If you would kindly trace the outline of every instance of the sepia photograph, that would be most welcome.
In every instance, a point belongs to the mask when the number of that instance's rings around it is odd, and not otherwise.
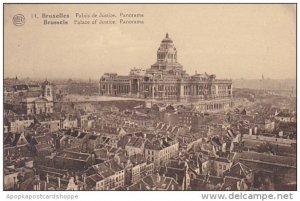
[[[215,192],[256,191],[278,191],[293,192],[297,190],[297,3],[257,4],[95,4],[57,4],[3,3],[3,179],[3,190],[12,193],[16,191],[76,191],[211,191]],[[274,199],[283,199],[281,194],[275,194]]]

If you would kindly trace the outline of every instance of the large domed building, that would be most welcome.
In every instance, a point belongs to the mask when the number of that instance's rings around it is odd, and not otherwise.
[[[114,73],[106,73],[101,77],[100,82],[99,91],[100,95],[137,97],[138,98],[151,99],[176,102],[200,102],[200,110],[219,110],[231,105],[232,91],[232,80],[224,79],[223,80],[217,79],[215,75],[202,74],[188,75],[181,64],[177,60],[177,50],[172,40],[167,32],[166,37],[162,40],[157,52],[157,58],[155,63],[150,68],[145,70],[135,68],[131,70],[128,76],[121,76]]]

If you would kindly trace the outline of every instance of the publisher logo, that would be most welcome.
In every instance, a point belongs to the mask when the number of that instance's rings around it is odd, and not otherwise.
[[[16,14],[15,16],[14,14],[13,20],[12,20],[14,25],[17,26],[23,26],[25,23],[25,19],[24,15],[20,14]]]

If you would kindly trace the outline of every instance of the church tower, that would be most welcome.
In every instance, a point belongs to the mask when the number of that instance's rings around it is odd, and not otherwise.
[[[43,97],[49,99],[47,100],[52,100],[53,96],[51,95],[53,94],[52,89],[52,85],[46,80],[43,84],[42,86],[43,90]]]

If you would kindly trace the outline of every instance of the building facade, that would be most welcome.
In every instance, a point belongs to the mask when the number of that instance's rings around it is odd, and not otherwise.
[[[144,70],[135,68],[131,70],[128,76],[121,76],[115,73],[106,73],[101,77],[99,85],[99,91],[100,95],[117,96],[127,96],[148,99],[180,101],[184,100],[191,101],[198,101],[228,99],[232,99],[232,80],[226,79],[216,79],[216,75],[210,75],[206,73],[202,74],[188,75],[181,64],[177,60],[177,50],[174,45],[172,40],[167,33],[165,38],[161,42],[160,46],[157,51],[157,61],[148,69]]]
[[[38,89],[37,93],[33,95],[33,94],[28,95],[22,99],[21,104],[21,106],[27,115],[36,114],[46,114],[53,113],[53,107],[54,103],[53,102],[53,98],[52,85],[47,81],[45,81],[42,85],[41,89],[40,90],[38,86]]]
[[[165,162],[171,158],[177,156],[179,151],[179,143],[175,140],[174,140],[166,138],[164,139],[156,139],[151,142],[147,142],[145,145],[145,156],[148,160],[153,162],[155,167],[156,168],[157,168]]]

